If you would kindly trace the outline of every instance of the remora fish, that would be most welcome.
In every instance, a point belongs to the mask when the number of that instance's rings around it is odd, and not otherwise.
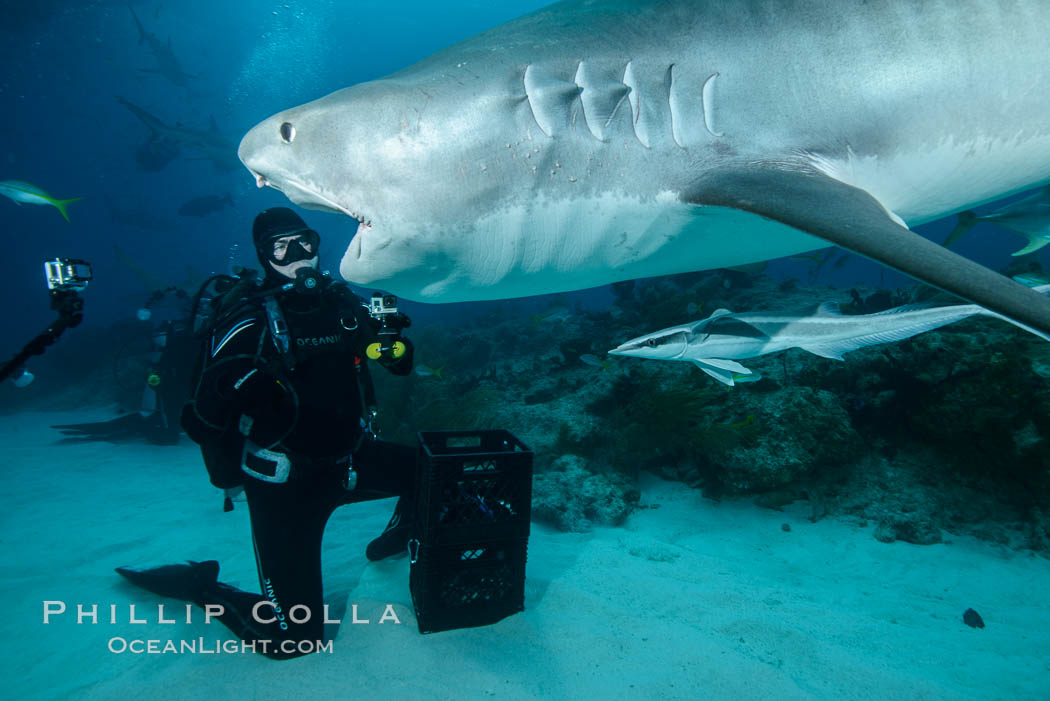
[[[1050,336],[1015,322],[1008,318],[975,305],[934,306],[925,304],[907,305],[872,314],[860,315],[841,315],[836,304],[826,303],[819,306],[815,315],[804,316],[766,312],[733,313],[722,308],[704,320],[668,328],[633,339],[611,350],[609,354],[655,359],[691,361],[711,377],[732,387],[738,380],[735,375],[750,375],[752,371],[735,361],[774,353],[791,348],[799,348],[823,357],[842,360],[843,354],[863,347],[902,340],[976,315],[989,316],[1006,320],[1049,341]],[[1034,288],[1037,293],[1044,294],[1050,291],[1050,284]]]
[[[1029,239],[1029,244],[1011,255],[1018,256],[1035,252],[1050,243],[1050,186],[1034,194],[988,213],[979,215],[969,210],[958,213],[958,224],[942,245],[949,246],[982,221],[994,224],[1015,232]]]
[[[225,196],[211,195],[207,195],[195,198],[188,201],[183,204],[178,211],[179,215],[203,217],[219,211],[228,206],[233,208],[234,204],[231,193],[227,193]]]
[[[1044,0],[930,2],[926,0],[566,0],[463,41],[391,76],[347,88],[268,118],[243,137],[238,154],[261,186],[274,186],[299,205],[348,214],[361,222],[339,266],[345,279],[383,288],[407,298],[445,302],[512,297],[584,288],[635,278],[746,264],[836,244],[1041,330],[1050,332],[1050,300],[909,231],[908,227],[1050,182],[1050,4]]]
[[[67,222],[70,221],[66,209],[68,204],[83,199],[82,197],[59,199],[52,197],[40,188],[27,182],[15,180],[0,181],[0,194],[9,198],[17,204],[25,203],[39,205],[50,205],[55,207]]]

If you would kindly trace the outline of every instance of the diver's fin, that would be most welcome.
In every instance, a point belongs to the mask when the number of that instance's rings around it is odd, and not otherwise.
[[[216,584],[219,572],[219,565],[217,561],[209,560],[202,562],[189,561],[189,564],[169,565],[143,570],[120,567],[115,568],[116,572],[134,584],[155,594],[185,601],[198,601],[205,590]]]
[[[148,423],[144,417],[136,411],[107,421],[76,424],[55,425],[51,427],[59,430],[67,436],[85,440],[111,440],[124,437],[131,438],[141,438]]]
[[[1020,256],[1032,253],[1046,246],[1050,241],[1046,239],[1031,237],[1028,245],[1021,249],[1011,254],[1013,256]]]
[[[378,561],[402,553],[406,553],[411,529],[412,521],[406,514],[405,497],[400,497],[390,520],[383,533],[369,543],[366,549],[366,558],[371,561]]]
[[[704,173],[684,199],[697,204],[729,207],[774,220],[886,265],[929,285],[939,288],[1040,331],[1050,333],[1050,299],[1018,283],[918,235],[903,226],[868,192],[841,182],[815,170],[786,170],[772,167],[743,166],[735,168],[724,168]]]

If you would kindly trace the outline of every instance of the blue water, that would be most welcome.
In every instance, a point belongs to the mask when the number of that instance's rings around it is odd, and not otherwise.
[[[26,0],[0,9],[0,180],[27,180],[59,198],[84,197],[69,206],[69,224],[53,207],[16,204],[0,196],[4,248],[0,268],[0,361],[5,361],[53,320],[41,264],[56,256],[86,259],[94,266],[83,326],[62,337],[57,350],[29,363],[40,379],[24,393],[3,386],[0,434],[8,439],[2,467],[13,483],[0,504],[12,616],[0,639],[37,646],[22,654],[22,683],[46,698],[62,659],[77,659],[63,684],[95,685],[98,699],[142,683],[156,668],[106,655],[97,629],[55,644],[37,622],[39,599],[85,590],[85,600],[126,601],[108,569],[134,557],[153,562],[196,557],[204,537],[230,537],[223,567],[254,587],[245,508],[221,523],[194,446],[184,439],[173,449],[61,443],[50,422],[109,418],[108,410],[70,405],[59,420],[25,411],[21,402],[73,384],[70,404],[109,382],[126,350],[123,337],[147,339],[132,322],[153,289],[194,283],[237,264],[257,265],[250,243],[251,222],[262,209],[290,204],[279,191],[259,188],[235,156],[240,137],[263,118],[353,84],[385,76],[461,39],[548,4],[547,0],[456,1],[300,0]],[[783,688],[827,698],[844,698],[854,658],[836,653],[870,646],[859,688],[894,698],[935,697],[942,671],[955,698],[1047,698],[1029,690],[1048,687],[1039,651],[1047,637],[1035,613],[1046,612],[1045,595],[1027,590],[1046,570],[1044,561],[964,544],[929,548],[932,575],[912,575],[924,561],[909,544],[882,545],[861,529],[815,517],[809,507],[769,512],[656,483],[646,475],[641,517],[628,528],[590,538],[536,527],[530,547],[528,617],[463,638],[384,637],[387,656],[358,654],[357,630],[344,625],[342,666],[326,686],[347,694],[364,668],[365,688],[415,688],[427,670],[468,664],[488,696],[520,676],[527,695],[568,698],[618,695],[617,672],[661,698],[695,698],[738,668],[743,687],[781,667]],[[418,324],[446,321],[454,332],[417,348],[417,360],[445,370],[447,383],[414,375],[385,406],[410,407],[421,420],[481,397],[509,398],[519,430],[555,437],[557,424],[601,392],[606,414],[576,428],[615,426],[624,391],[652,398],[648,380],[683,383],[675,402],[697,387],[714,428],[751,426],[746,392],[784,392],[828,380],[811,366],[766,363],[764,384],[727,392],[685,366],[672,371],[646,367],[641,380],[617,393],[611,375],[643,366],[631,359],[611,373],[578,359],[601,348],[583,345],[566,355],[557,318],[542,326],[527,317],[551,303],[547,297],[434,306],[405,301],[402,307]],[[407,600],[406,563],[367,570],[360,552],[387,510],[342,510],[372,521],[335,521],[353,537],[325,540],[339,566],[324,565],[338,595]],[[174,127],[203,130],[213,121],[230,146],[221,168],[191,149],[150,171],[135,158],[150,134],[118,96]],[[853,255],[815,272],[806,260],[773,261],[765,274],[817,286],[911,287],[912,280]],[[952,420],[916,438],[857,421],[864,436],[902,443],[899,471],[893,445],[874,455],[873,464],[886,466],[886,494],[896,497],[919,483],[899,479],[911,466],[948,459],[944,447],[918,451]],[[867,373],[841,402],[860,417],[864,401],[884,400],[895,392],[946,385],[913,365],[894,376],[869,357]],[[997,270],[1009,265],[1023,238],[981,223],[954,250]],[[296,209],[322,236],[322,267],[334,270],[357,224],[344,216]],[[595,329],[613,315],[594,315],[572,325],[571,343],[614,344],[653,328]],[[140,37],[132,12],[149,32],[171,48],[188,77],[182,86],[158,73],[157,55]],[[611,305],[614,293],[606,287],[567,294],[557,304],[594,310]],[[235,204],[201,218],[178,213],[188,200],[230,193]],[[990,614],[988,636],[979,645],[957,618],[971,604]],[[726,657],[691,658],[719,634],[742,656],[722,670]],[[301,679],[268,666],[254,684],[284,691]],[[188,665],[170,678],[211,691],[217,678]],[[454,333],[493,309],[522,320]],[[1014,422],[1010,436],[1042,441],[1046,423]],[[939,243],[956,226],[953,216],[916,229]],[[1033,378],[996,357],[990,378]],[[974,409],[973,426],[1007,430]],[[966,526],[997,504],[991,500],[961,519]],[[897,668],[920,681],[890,688]],[[588,448],[600,457],[615,437],[610,433]],[[85,346],[98,354],[58,369]],[[142,381],[137,374],[124,400],[138,400]],[[992,400],[1019,388],[988,384]],[[781,414],[757,412],[764,432]],[[456,344],[485,351],[479,365]],[[632,450],[659,454],[658,438]],[[528,402],[542,391],[558,393],[558,400]],[[688,473],[688,465],[667,464],[673,478]],[[978,373],[960,360],[962,382]],[[822,607],[850,614],[824,620]],[[665,676],[680,687],[649,687]],[[974,479],[973,494],[995,482]],[[1017,492],[1006,476],[1003,500]],[[1008,568],[1008,587],[992,580]],[[955,336],[952,353],[970,352]],[[984,683],[970,697],[971,676]],[[772,620],[768,632],[750,618]],[[451,677],[441,694],[462,684]],[[612,469],[595,458],[595,472]],[[1031,490],[1045,496],[1045,481]]]
[[[250,175],[236,160],[235,149],[242,135],[257,122],[275,112],[356,83],[386,75],[456,41],[546,4],[542,1],[472,2],[449,5],[426,2],[210,2],[190,0],[181,3],[139,2],[130,4],[146,29],[171,46],[185,73],[193,76],[183,88],[155,72],[157,61],[147,42],[142,44],[131,12],[125,2],[44,2],[6,9],[0,32],[0,104],[6,137],[0,150],[0,178],[29,181],[56,197],[85,197],[69,206],[70,224],[51,207],[17,206],[4,197],[0,205],[7,251],[0,296],[21,301],[16,314],[5,320],[0,352],[7,357],[51,319],[42,276],[42,260],[56,256],[80,257],[93,263],[95,279],[88,292],[85,328],[131,317],[152,288],[115,256],[114,245],[167,284],[181,284],[190,276],[226,271],[235,243],[234,262],[257,263],[246,245],[253,216],[266,207],[289,204],[280,192],[257,190]],[[157,173],[138,170],[134,152],[146,141],[150,131],[114,97],[120,96],[169,124],[205,130],[212,116],[230,145],[230,170],[223,173],[188,149]],[[323,263],[334,270],[356,224],[344,217],[303,211],[306,221],[323,233]],[[177,209],[193,197],[231,192],[236,205],[204,218],[180,216]]]
[[[256,263],[246,242],[254,215],[265,207],[288,204],[280,192],[258,189],[233,154],[240,137],[254,124],[273,113],[358,82],[384,76],[458,40],[547,4],[542,0],[508,0],[497,3],[281,1],[269,2],[131,2],[146,31],[170,45],[188,79],[182,87],[155,72],[158,62],[147,41],[142,44],[128,3],[99,0],[92,2],[37,2],[8,6],[0,30],[0,102],[5,137],[0,148],[0,179],[27,180],[57,197],[85,197],[70,206],[71,224],[50,207],[22,206],[0,197],[6,247],[0,295],[19,304],[5,321],[0,355],[9,356],[51,319],[40,266],[45,257],[81,257],[93,263],[95,278],[88,293],[85,329],[129,318],[157,284],[179,284],[228,269],[231,262]],[[212,117],[232,150],[224,173],[189,149],[156,172],[139,170],[135,156],[150,132],[115,96],[126,99],[170,125],[206,130]],[[958,250],[995,268],[1003,265],[1024,240],[984,225],[960,244]],[[826,265],[819,282],[848,288],[860,280],[892,287],[909,283],[903,277],[855,257],[835,270]],[[355,223],[340,216],[303,211],[306,221],[323,233],[323,264],[335,270]],[[203,218],[178,215],[182,203],[201,195],[230,193],[236,205]],[[474,313],[456,304],[438,309],[408,304],[408,311],[423,318]],[[770,266],[772,274],[806,278],[808,263],[791,261]],[[594,306],[609,302],[608,290],[577,294],[577,301]],[[950,219],[919,228],[939,241],[954,224]],[[527,309],[539,303],[528,300],[511,304]]]

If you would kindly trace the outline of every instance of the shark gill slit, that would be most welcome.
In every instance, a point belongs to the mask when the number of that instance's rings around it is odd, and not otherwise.
[[[716,72],[706,79],[702,88],[702,106],[704,123],[705,127],[710,134],[715,137],[724,137],[724,132],[715,131],[713,123],[713,103],[714,97],[713,93],[714,81],[720,74]]]
[[[530,73],[532,69],[531,64],[527,64],[523,76],[523,82],[526,99],[529,105],[531,113],[537,126],[546,136],[551,137],[553,133],[545,128],[541,122],[537,113],[537,108],[533,98],[533,84]]]
[[[605,129],[609,128],[624,102],[625,100],[629,100],[629,96],[632,91],[630,87],[624,84],[620,98],[610,114],[604,125]]]
[[[632,117],[631,121],[635,135],[638,140],[644,147],[649,148],[647,135],[643,133],[645,125],[641,124],[641,97],[631,61],[626,64],[622,81],[628,89],[627,97],[629,101],[632,111]]]
[[[675,89],[675,64],[671,64],[667,70],[665,78],[665,84],[667,88],[669,113],[670,115],[672,139],[679,148],[685,148],[681,134],[679,133],[681,126],[685,121],[678,113],[681,108]]]
[[[579,98],[586,126],[594,138],[604,142],[603,133],[592,122],[588,109],[586,96],[589,94],[588,80],[584,72],[584,63],[580,60],[573,81],[580,90],[580,94]]]

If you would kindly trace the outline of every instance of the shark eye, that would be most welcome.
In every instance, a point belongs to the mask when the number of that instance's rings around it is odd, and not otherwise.
[[[647,346],[654,347],[658,345],[658,344],[656,339],[651,338],[646,341]]]
[[[285,122],[280,125],[280,134],[285,143],[292,143],[295,137],[295,128],[291,123]]]

